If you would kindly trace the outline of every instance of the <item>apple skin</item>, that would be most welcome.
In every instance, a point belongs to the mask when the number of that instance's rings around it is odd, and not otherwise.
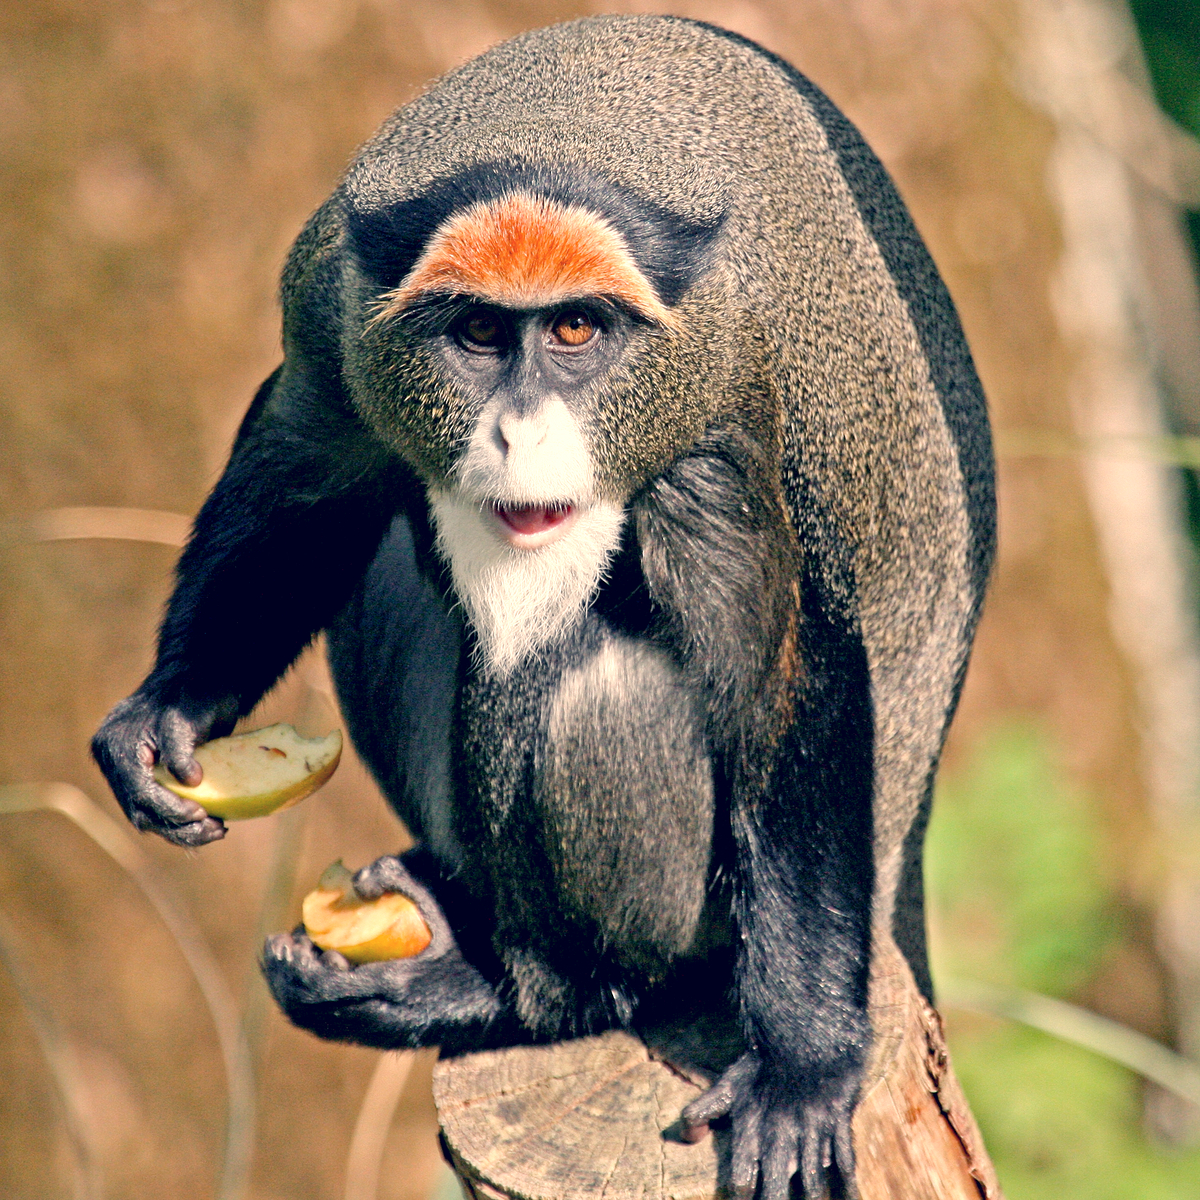
[[[204,771],[204,779],[194,787],[182,784],[160,763],[154,770],[156,780],[175,794],[198,802],[212,816],[228,821],[251,819],[290,807],[313,793],[332,776],[340,761],[343,740],[338,729],[322,738],[305,739],[289,725],[281,724],[214,740],[197,747],[194,755]]]
[[[336,950],[354,965],[416,956],[430,944],[431,933],[414,901],[399,893],[387,892],[373,900],[363,899],[353,888],[353,875],[339,860],[324,871],[317,888],[305,897],[301,908],[306,934],[322,950]]]

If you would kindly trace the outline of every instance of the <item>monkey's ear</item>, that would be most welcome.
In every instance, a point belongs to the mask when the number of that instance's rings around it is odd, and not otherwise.
[[[256,424],[266,407],[283,370],[282,363],[267,378],[259,387],[250,406],[243,417],[238,429],[235,439],[235,446],[243,441]]]
[[[323,382],[333,385],[340,374],[344,284],[347,247],[343,210],[335,195],[312,215],[291,248],[281,279],[280,296],[283,312],[283,337],[285,356],[288,360],[303,359],[310,370],[318,372],[318,387]]]

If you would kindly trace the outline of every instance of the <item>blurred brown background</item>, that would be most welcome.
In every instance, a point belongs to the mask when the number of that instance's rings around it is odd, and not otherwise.
[[[851,115],[893,173],[957,301],[992,405],[1001,453],[1001,558],[947,763],[950,774],[969,770],[978,745],[1013,716],[1036,723],[1098,834],[1109,932],[1066,998],[1194,1053],[1200,1043],[1200,970],[1195,803],[1200,687],[1182,481],[1169,462],[1189,445],[1163,437],[1199,431],[1197,302],[1179,210],[1197,200],[1200,153],[1153,108],[1128,14],[1099,0],[806,0],[658,5],[362,0],[24,0],[0,8],[0,346],[0,522],[0,784],[65,781],[117,814],[85,747],[100,719],[146,672],[175,550],[148,540],[72,537],[71,515],[36,515],[96,505],[192,515],[216,477],[252,390],[279,360],[276,279],[289,243],[362,139],[441,71],[517,31],[597,11],[671,11],[733,27],[799,65]],[[210,1012],[173,938],[128,871],[60,812],[0,813],[0,1190],[7,1198],[212,1196],[217,1192],[226,1120],[226,1078]],[[403,844],[404,834],[356,763],[346,763],[330,786],[290,816],[247,823],[196,855],[137,838],[156,878],[211,947],[228,991],[246,1016],[259,1116],[245,1197],[267,1200],[343,1197],[351,1134],[379,1056],[299,1034],[269,1008],[253,965],[261,932],[295,922],[299,898],[334,857],[356,866]],[[380,1200],[418,1200],[440,1184],[427,1055],[406,1076],[383,1152]],[[333,723],[318,654],[297,668],[265,713],[322,731]],[[50,794],[9,792],[16,807]]]

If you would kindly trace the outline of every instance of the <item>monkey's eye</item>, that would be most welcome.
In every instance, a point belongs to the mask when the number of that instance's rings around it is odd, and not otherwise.
[[[501,348],[506,340],[506,330],[501,320],[495,314],[485,311],[477,311],[468,315],[459,326],[459,339],[466,348],[475,351],[492,352]]]
[[[554,319],[551,328],[552,339],[559,344],[569,347],[580,347],[591,341],[597,332],[595,324],[587,314],[577,309],[558,314]]]

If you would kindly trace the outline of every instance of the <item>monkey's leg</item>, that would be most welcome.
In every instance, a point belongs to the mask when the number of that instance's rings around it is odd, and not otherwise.
[[[686,1108],[683,1121],[697,1137],[711,1119],[729,1117],[733,1136],[732,1183],[749,1194],[761,1180],[761,1200],[787,1200],[791,1177],[798,1172],[806,1200],[827,1196],[856,1197],[851,1123],[870,1035],[867,1002],[872,886],[872,729],[865,657],[852,631],[834,630],[811,605],[806,625],[808,674],[798,717],[768,775],[758,783],[749,772],[733,802],[732,825],[738,848],[735,912],[740,934],[737,988],[749,1050],[709,1091]]]
[[[709,698],[709,729],[729,781],[729,827],[736,850],[730,872],[737,929],[735,987],[749,1053],[683,1114],[693,1136],[701,1136],[709,1121],[728,1117],[732,1128],[733,1186],[748,1195],[761,1183],[761,1200],[787,1200],[791,1176],[799,1171],[806,1200],[815,1200],[840,1186],[852,1195],[853,1168],[850,1123],[870,1035],[867,1004],[873,871],[873,730],[869,671],[861,634],[840,597],[852,594],[852,580],[836,546],[808,545],[806,558],[778,514],[782,506],[768,448],[740,429],[714,427],[692,453],[676,462],[639,502],[636,517],[646,579],[684,662],[703,674]]]
[[[177,581],[160,633],[156,666],[135,694],[114,708],[92,742],[95,757],[132,824],[181,845],[200,845],[224,836],[224,823],[207,816],[197,804],[176,797],[153,779],[153,764],[160,759],[183,783],[199,783],[201,771],[192,754],[196,744],[230,729],[258,700],[346,601],[405,495],[403,471],[347,416],[284,368],[264,383],[244,424],[225,472],[201,510],[177,569]]]
[[[416,903],[431,932],[430,946],[414,957],[353,967],[337,952],[321,952],[301,930],[267,938],[261,965],[274,995],[293,1023],[322,1037],[386,1048],[440,1046],[448,1052],[478,1048],[514,1024],[511,1010],[481,973],[464,958],[440,905],[430,890],[416,880],[399,858],[386,857],[357,873],[354,886],[368,898],[389,890],[403,893]]]

